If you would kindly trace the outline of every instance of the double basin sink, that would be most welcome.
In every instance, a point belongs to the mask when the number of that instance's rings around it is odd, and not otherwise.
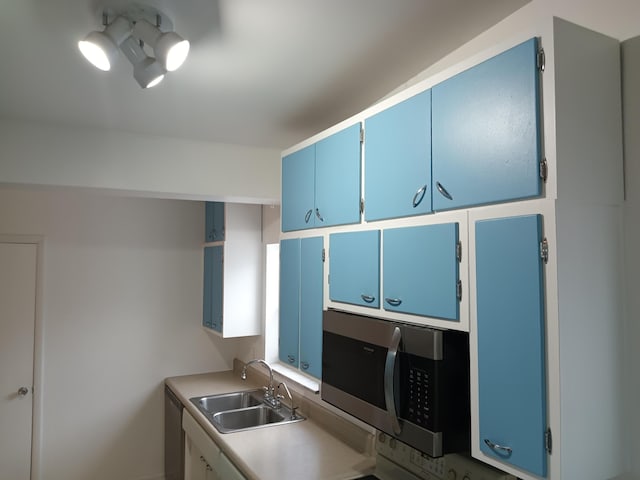
[[[277,400],[276,406],[265,403],[265,392],[260,389],[252,390],[190,398],[190,400],[220,433],[229,433],[270,426],[287,424],[304,420],[305,418]]]

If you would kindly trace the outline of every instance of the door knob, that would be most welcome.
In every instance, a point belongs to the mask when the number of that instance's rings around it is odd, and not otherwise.
[[[20,387],[17,393],[18,393],[18,395],[23,397],[27,395],[29,393],[29,389],[26,387]]]

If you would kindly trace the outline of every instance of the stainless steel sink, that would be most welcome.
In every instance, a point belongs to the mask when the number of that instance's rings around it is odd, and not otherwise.
[[[260,389],[244,391],[208,396],[192,398],[191,400],[198,408],[203,413],[212,415],[218,412],[238,409],[261,405],[264,398],[264,392]]]
[[[291,412],[290,408],[281,403],[276,407],[264,403],[264,390],[245,391],[191,398],[190,400],[207,418],[220,433],[229,433],[277,425],[281,425],[305,420],[304,416]]]

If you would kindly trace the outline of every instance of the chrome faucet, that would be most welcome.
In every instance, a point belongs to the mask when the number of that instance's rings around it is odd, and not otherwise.
[[[255,359],[246,363],[243,368],[241,374],[241,379],[246,380],[247,376],[246,371],[248,366],[254,363],[259,363],[263,365],[269,372],[269,385],[266,387],[264,387],[265,393],[264,398],[264,402],[276,408],[279,407],[279,400],[276,395],[274,386],[273,377],[273,371],[266,361],[259,359]]]
[[[290,391],[287,386],[284,382],[280,382],[277,387],[278,392],[279,391],[281,386],[284,387],[285,390],[288,395],[290,402],[290,406],[291,414],[290,419],[295,421],[296,417],[296,411],[298,407],[294,405],[293,398]],[[279,394],[277,396],[278,400],[283,399],[285,397]]]

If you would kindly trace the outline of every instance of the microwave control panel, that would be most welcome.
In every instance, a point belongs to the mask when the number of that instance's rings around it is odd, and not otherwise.
[[[425,428],[429,429],[430,425],[430,383],[429,372],[423,369],[418,368],[415,366],[411,366],[408,372],[406,393],[407,397],[406,399],[407,403],[404,418],[409,421]]]

